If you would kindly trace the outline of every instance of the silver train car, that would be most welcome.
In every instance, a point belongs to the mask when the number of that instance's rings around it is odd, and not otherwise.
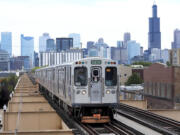
[[[54,101],[58,103],[60,107],[62,107],[66,111],[72,116],[78,119],[83,123],[105,123],[109,122],[113,118],[114,110],[118,103],[118,89],[117,64],[116,62],[109,59],[106,59],[95,57],[91,58],[87,58],[83,59],[70,63],[49,67],[42,68],[35,71],[36,77],[39,83],[40,89],[47,92]]]

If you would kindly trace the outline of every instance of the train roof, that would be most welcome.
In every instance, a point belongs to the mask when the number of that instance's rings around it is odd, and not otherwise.
[[[98,59],[105,60],[109,60],[114,61],[111,59],[98,57],[86,57],[88,58],[84,58],[77,60],[76,61],[85,60]],[[75,61],[74,61],[74,62],[75,62]]]
[[[67,65],[71,65],[78,61],[85,60],[99,59],[104,60],[109,60],[113,61],[115,60],[105,58],[97,57],[90,57],[86,58],[83,58],[78,60],[72,61],[74,62],[65,63],[57,65],[49,66],[38,69],[35,71],[38,71],[42,69],[46,69],[53,68],[60,66]]]

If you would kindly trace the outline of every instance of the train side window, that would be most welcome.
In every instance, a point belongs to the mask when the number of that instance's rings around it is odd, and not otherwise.
[[[67,67],[64,67],[64,80],[63,89],[63,93],[66,99],[66,90],[67,78]]]
[[[71,84],[71,67],[67,67],[67,83],[70,84]]]
[[[69,75],[70,85],[71,83],[71,66],[69,69],[70,77]]]
[[[68,80],[69,76],[69,67],[66,67],[66,81],[68,85],[69,83],[69,78]]]
[[[67,79],[66,75],[66,72],[67,70],[65,66],[64,69],[64,80],[66,84],[66,77]]]
[[[85,67],[76,67],[74,70],[74,81],[76,86],[86,86],[87,84],[87,68]]]
[[[61,70],[58,70],[58,93],[60,93],[61,83]]]
[[[53,79],[53,71],[52,69],[50,75],[51,73],[51,82]]]
[[[52,72],[53,79],[54,81],[55,75],[55,70],[54,69],[52,70],[53,74]]]
[[[117,68],[115,67],[107,67],[105,70],[105,82],[106,86],[113,86],[117,85]]]

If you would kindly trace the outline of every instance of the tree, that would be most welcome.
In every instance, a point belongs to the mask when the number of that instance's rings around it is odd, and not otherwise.
[[[35,73],[35,70],[40,69],[40,67],[35,67],[30,71],[33,73]]]
[[[47,67],[47,65],[45,66],[39,67],[35,67],[30,71],[33,73],[35,73],[36,70],[39,69],[46,67]]]
[[[0,83],[1,83],[0,88],[0,108],[2,108],[4,104],[7,104],[9,100],[9,94],[13,91],[18,80],[18,77],[16,75],[12,75],[7,78],[3,78]]]
[[[138,65],[149,66],[153,63],[149,62],[146,62],[140,61],[139,62],[135,62],[131,65]]]
[[[167,66],[172,66],[172,65],[168,60],[166,63]]]
[[[8,78],[7,82],[8,80],[8,86],[9,86],[8,90],[11,91],[14,89],[18,80],[18,77],[16,75],[12,75],[9,77]]]
[[[2,108],[4,104],[7,104],[9,100],[9,96],[10,92],[8,91],[7,87],[2,87],[0,93],[0,108]]]
[[[138,84],[142,84],[143,82],[143,81],[137,73],[133,73],[128,79],[126,83],[125,84],[125,85]]]

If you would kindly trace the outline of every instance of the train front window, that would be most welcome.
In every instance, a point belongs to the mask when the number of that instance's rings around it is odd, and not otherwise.
[[[105,70],[105,82],[106,86],[113,86],[117,85],[117,68],[115,67],[107,67]]]
[[[87,84],[87,68],[85,67],[76,67],[74,70],[74,77],[75,85],[78,86],[86,86]]]

